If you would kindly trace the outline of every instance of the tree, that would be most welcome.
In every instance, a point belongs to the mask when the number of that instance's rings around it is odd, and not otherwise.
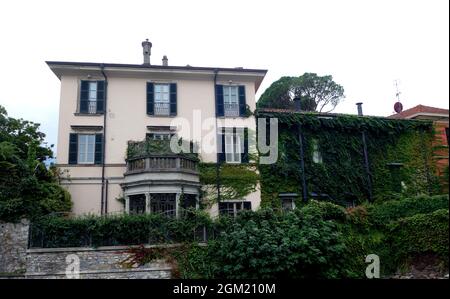
[[[23,217],[32,219],[39,216],[54,212],[70,211],[72,204],[70,200],[70,194],[58,184],[55,176],[43,163],[46,159],[54,157],[51,148],[42,146],[45,134],[39,131],[39,124],[9,117],[4,107],[0,106],[0,220],[7,221],[16,221]]]
[[[334,82],[332,76],[319,76],[314,73],[306,73],[298,77],[293,77],[285,76],[276,81],[268,88],[264,92],[257,103],[257,108],[277,108],[294,109],[293,99],[296,97],[301,97],[301,106],[303,111],[332,112],[339,103],[344,97],[344,88],[340,85]]]

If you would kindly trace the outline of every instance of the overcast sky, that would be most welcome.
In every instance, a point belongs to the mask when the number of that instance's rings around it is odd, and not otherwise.
[[[332,75],[335,81],[345,88],[346,99],[334,111],[345,113],[356,113],[355,103],[362,100],[365,114],[385,116],[392,114],[395,100],[394,80],[400,81],[401,100],[405,109],[420,104],[449,108],[449,0],[329,1],[243,1],[132,1],[81,1],[40,1],[2,0],[0,4],[0,102],[11,116],[30,120],[40,123],[49,143],[56,143],[60,82],[45,64],[46,60],[125,63],[142,63],[141,41],[148,37],[153,44],[151,60],[153,64],[160,64],[163,55],[168,55],[170,65],[265,68],[269,70],[256,98],[274,81],[285,75],[297,76],[307,72],[314,72],[320,75]]]

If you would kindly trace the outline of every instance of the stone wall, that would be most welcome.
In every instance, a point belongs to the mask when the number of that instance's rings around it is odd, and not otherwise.
[[[4,223],[0,222],[0,274],[17,274],[24,273],[26,269],[26,260],[28,241],[28,233],[29,225],[28,221],[24,220],[18,223]]]
[[[121,246],[107,246],[109,247],[89,248],[73,248],[29,249],[27,252],[27,264],[25,278],[66,278],[66,269],[73,267],[75,259],[79,268],[79,278],[170,278],[171,274],[171,267],[163,261],[157,261],[141,266],[137,266],[133,268],[124,268],[120,262],[126,259],[129,255],[125,250],[129,247]]]
[[[120,262],[126,259],[129,255],[127,252],[127,246],[113,246],[94,248],[39,248],[27,249],[28,243],[29,223],[25,220],[15,224],[9,223],[0,223],[0,278],[66,278],[66,270],[68,266],[73,268],[75,259],[79,270],[79,278],[137,278],[141,279],[152,278],[171,278],[171,266],[163,261],[157,261],[141,266],[136,266],[133,268],[123,268]],[[165,245],[168,246],[177,246],[175,245]]]

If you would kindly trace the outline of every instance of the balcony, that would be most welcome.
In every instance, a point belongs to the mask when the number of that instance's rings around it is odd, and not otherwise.
[[[168,215],[178,215],[178,206],[180,198],[194,198],[193,206],[197,206],[196,205],[200,191],[200,182],[198,168],[198,159],[197,154],[191,153],[173,153],[170,147],[170,140],[158,140],[148,139],[148,140],[137,142],[129,142],[127,151],[126,168],[124,175],[124,181],[121,185],[123,190],[126,203],[126,211],[130,213],[164,213]]]
[[[197,161],[191,158],[180,155],[151,155],[151,154],[146,157],[142,158],[136,158],[127,160],[127,169],[126,174],[141,172],[156,172],[179,171],[185,171],[194,173],[198,173],[197,170]]]

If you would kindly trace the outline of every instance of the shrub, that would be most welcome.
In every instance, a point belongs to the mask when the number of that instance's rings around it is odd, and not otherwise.
[[[325,201],[321,201],[311,200],[308,204],[301,208],[301,213],[312,216],[319,217],[325,220],[331,220],[344,221],[346,218],[346,212],[344,208],[335,204]]]
[[[429,253],[436,253],[448,263],[449,249],[449,209],[441,209],[431,213],[423,214],[418,214],[413,216],[400,219],[389,225],[389,231],[388,236],[389,240],[389,244],[392,248],[392,252],[398,260],[403,260],[416,254]]]
[[[368,205],[367,208],[369,214],[370,222],[378,226],[384,226],[397,219],[411,216],[422,213],[430,213],[439,209],[449,209],[449,199],[448,195],[440,195],[430,196],[422,195],[416,197],[400,199],[400,200],[387,201],[380,204]]]
[[[192,241],[196,239],[204,226],[209,227],[211,222],[207,214],[201,211],[188,211],[179,219],[170,218],[157,214],[130,215],[126,214],[118,216],[89,216],[73,218],[55,217],[44,217],[33,223],[31,230],[31,245],[35,247],[69,247],[92,246],[125,245],[130,245],[164,243]]]
[[[214,277],[219,278],[295,278],[334,278],[342,276],[340,263],[344,249],[340,235],[335,224],[309,215],[302,216],[298,213],[292,212],[281,214],[277,214],[270,210],[264,210],[259,212],[253,212],[253,219],[248,219],[251,213],[243,214],[245,221],[237,220],[229,230],[223,233],[214,241],[209,244],[210,256],[218,266],[214,270]]]

